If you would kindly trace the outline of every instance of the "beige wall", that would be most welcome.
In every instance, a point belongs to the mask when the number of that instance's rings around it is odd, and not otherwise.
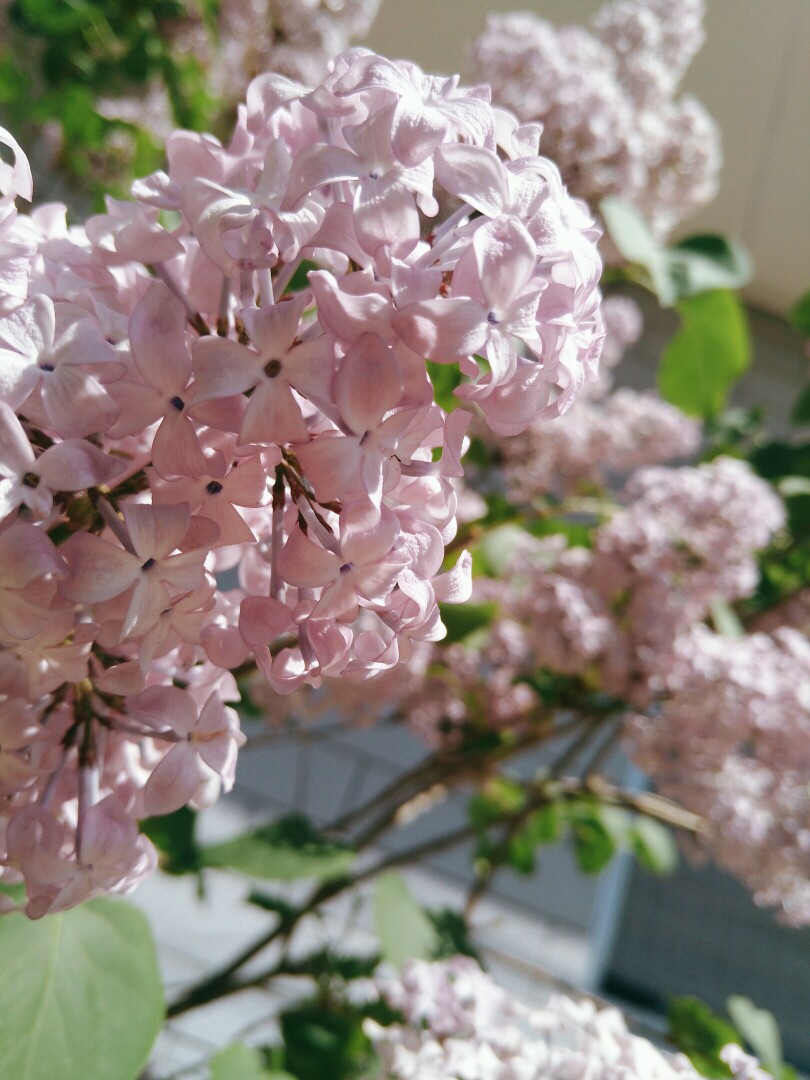
[[[810,0],[708,0],[707,42],[688,73],[684,87],[699,97],[717,120],[724,135],[725,159],[720,195],[686,231],[702,229],[730,232],[741,237],[755,258],[756,278],[748,290],[749,301],[767,310],[783,312],[810,286]],[[367,44],[385,54],[411,58],[428,70],[450,72],[462,68],[465,43],[482,29],[487,11],[532,10],[556,23],[586,22],[599,5],[595,0],[396,0],[383,0],[383,7]]]

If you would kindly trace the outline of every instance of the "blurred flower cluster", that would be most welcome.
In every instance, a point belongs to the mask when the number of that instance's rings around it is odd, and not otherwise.
[[[704,0],[611,0],[595,15],[590,31],[575,25],[558,29],[530,12],[489,16],[486,29],[471,45],[469,70],[487,72],[495,102],[511,110],[522,119],[542,122],[544,150],[558,165],[570,191],[596,205],[607,195],[618,195],[635,204],[661,240],[715,195],[721,159],[719,131],[702,105],[692,95],[677,93],[684,73],[703,42]]]

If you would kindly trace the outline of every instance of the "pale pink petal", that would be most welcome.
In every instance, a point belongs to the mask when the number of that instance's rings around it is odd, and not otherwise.
[[[451,193],[488,217],[494,218],[502,213],[509,196],[508,175],[502,161],[491,151],[479,146],[457,143],[439,146],[434,157],[436,179]]]
[[[11,477],[21,475],[28,471],[34,462],[34,452],[15,412],[4,402],[0,400],[0,475]]]
[[[198,711],[193,699],[187,691],[171,686],[152,686],[127,700],[127,711],[135,720],[156,731],[163,729],[171,729],[181,735],[187,735],[195,729],[198,718]]]
[[[251,646],[263,646],[268,644],[290,630],[293,625],[290,610],[280,601],[273,598],[260,596],[248,596],[241,602],[239,618],[239,632],[246,643]]]
[[[126,462],[121,459],[111,457],[89,442],[82,440],[66,440],[47,449],[38,459],[36,470],[52,491],[77,491],[101,484],[105,484],[126,469]]]
[[[263,378],[251,397],[240,431],[240,442],[245,445],[256,443],[277,443],[300,442],[308,439],[308,430],[302,416],[301,411],[287,382],[281,377]]]
[[[143,790],[143,804],[147,816],[168,814],[187,804],[194,796],[204,777],[199,755],[189,743],[180,743],[173,746],[153,770]]]
[[[480,352],[487,339],[489,326],[486,319],[487,313],[477,301],[462,296],[414,303],[403,308],[393,319],[394,329],[408,347],[422,356],[436,362],[453,363]]]
[[[208,466],[195,427],[185,414],[170,407],[154,436],[152,447],[152,462],[158,473],[165,478],[180,476],[194,477],[207,474]]]
[[[74,533],[64,544],[61,551],[71,575],[59,585],[59,592],[68,600],[90,603],[106,601],[126,591],[136,580],[140,571],[140,560],[122,548],[98,537],[87,533]]]
[[[297,587],[315,587],[324,585],[333,580],[340,570],[340,560],[337,555],[313,543],[297,525],[293,530],[278,558],[278,571],[284,580]]]
[[[317,498],[323,502],[343,497],[350,484],[358,479],[363,455],[356,438],[336,437],[338,438],[322,438],[296,447],[296,454],[305,476],[314,489]]]
[[[437,601],[447,603],[463,603],[469,600],[472,594],[472,557],[469,552],[463,551],[459,556],[455,566],[451,569],[433,579],[432,584]]]
[[[93,375],[88,375],[77,366],[70,364],[61,364],[43,380],[43,403],[51,424],[63,437],[80,437],[96,432],[107,432],[119,417],[119,408],[112,396]]]
[[[178,548],[189,527],[191,516],[190,510],[187,504],[168,505],[151,505],[132,503],[126,503],[123,508],[124,519],[134,548],[139,558],[143,561],[150,559],[161,560]]]
[[[254,386],[262,376],[262,360],[256,353],[235,342],[212,336],[199,338],[193,345],[193,359],[195,380],[191,388],[189,397],[192,404],[242,393]]]
[[[361,436],[378,426],[386,412],[399,404],[403,389],[403,383],[394,354],[376,334],[364,334],[352,347],[343,359],[334,381],[334,394],[341,416],[356,435]]]
[[[154,282],[132,311],[129,326],[133,363],[143,379],[169,397],[185,389],[191,374],[191,361],[185,341],[186,311],[182,303],[162,282]]]

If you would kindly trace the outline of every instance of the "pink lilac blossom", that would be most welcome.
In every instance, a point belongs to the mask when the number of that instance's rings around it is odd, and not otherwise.
[[[573,26],[559,29],[527,12],[491,16],[470,50],[470,70],[488,72],[495,102],[515,112],[521,120],[542,123],[544,151],[557,163],[571,191],[595,205],[607,195],[617,195],[634,203],[662,239],[715,195],[721,158],[719,132],[701,104],[688,95],[676,96],[683,73],[702,43],[703,0],[647,3],[640,0],[614,0],[597,13],[591,31]]]
[[[562,423],[555,421],[543,426],[535,425],[503,447],[503,475],[510,498],[527,501],[549,493],[564,495],[592,485],[603,485],[642,467],[692,457],[700,445],[701,425],[651,391],[641,392],[623,388],[601,401],[579,400]]]
[[[678,638],[661,708],[648,716],[635,715],[626,727],[628,747],[636,761],[651,774],[658,790],[705,817],[711,828],[703,843],[717,863],[745,882],[761,905],[778,907],[781,919],[795,926],[810,924],[810,792],[806,781],[810,767],[810,646],[801,632],[783,627],[771,636],[758,632],[737,638],[721,637],[702,625]]]
[[[385,1027],[368,1020],[366,1026],[382,1062],[381,1080],[562,1080],[615,1080],[619,1077],[637,1077],[646,1080],[697,1080],[699,1075],[684,1055],[665,1055],[650,1042],[630,1032],[620,1011],[587,1000],[575,1001],[557,995],[541,1008],[527,1008],[504,992],[470,958],[462,957],[435,963],[409,961],[399,976],[379,979],[379,988],[386,1001],[404,1017],[404,1022]],[[750,1071],[759,1064],[738,1048],[727,1047],[723,1052],[736,1080],[769,1075]]]
[[[69,228],[61,205],[19,214],[14,197],[32,198],[28,160],[10,134],[0,131],[15,160],[0,169],[0,708],[2,716],[0,878],[26,882],[28,914],[36,918],[102,892],[128,890],[155,864],[154,852],[136,823],[187,804],[203,807],[232,786],[242,734],[232,704],[240,698],[233,672],[255,664],[274,697],[333,680],[369,680],[445,635],[438,604],[463,602],[471,592],[471,555],[463,551],[445,568],[445,549],[456,534],[457,484],[471,411],[500,433],[519,431],[540,416],[559,416],[596,371],[602,340],[596,227],[583,205],[568,197],[555,166],[537,155],[538,131],[495,115],[486,86],[472,87],[355,48],[340,55],[314,90],[271,73],[251,82],[228,146],[209,136],[175,131],[167,140],[167,168],[134,183],[134,202],[108,200],[106,212]],[[424,360],[460,367],[462,408],[448,414],[436,404]],[[215,574],[236,568],[237,588],[220,590]]]
[[[784,522],[784,508],[772,489],[739,460],[721,457],[712,463],[678,469],[650,468],[636,473],[627,488],[632,502],[595,531],[593,547],[562,550],[551,567],[537,554],[550,552],[549,541],[524,541],[511,571],[517,584],[507,610],[514,618],[531,627],[531,640],[537,664],[572,674],[588,675],[606,692],[645,707],[663,688],[677,637],[707,617],[714,599],[733,601],[751,594],[757,583],[756,552],[765,547]]]

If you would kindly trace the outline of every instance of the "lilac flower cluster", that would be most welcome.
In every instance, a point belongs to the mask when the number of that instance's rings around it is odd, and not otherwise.
[[[595,531],[593,548],[563,549],[550,571],[532,547],[544,542],[525,541],[513,569],[518,586],[510,613],[529,628],[536,664],[570,674],[591,675],[602,689],[618,698],[645,706],[663,690],[677,638],[707,617],[714,599],[731,601],[750,595],[758,581],[754,553],[764,547],[784,522],[784,510],[778,497],[743,461],[721,457],[712,463],[678,469],[649,468],[635,474],[627,490],[633,501]]]
[[[676,96],[682,75],[702,43],[703,0],[646,3],[641,0],[613,0],[598,12],[591,31],[572,26],[559,29],[527,12],[491,16],[483,33],[473,43],[470,54],[470,70],[487,71],[496,103],[514,111],[521,119],[542,122],[544,151],[559,165],[566,183],[574,193],[596,205],[606,195],[618,195],[636,204],[661,239],[715,195],[721,156],[718,130],[700,103],[688,95]]]
[[[650,1080],[696,1080],[699,1076],[685,1055],[665,1055],[650,1042],[629,1032],[622,1014],[614,1008],[601,1008],[589,1000],[576,1002],[558,995],[541,1008],[529,1009],[513,999],[465,956],[439,963],[409,962],[399,977],[382,980],[380,989],[387,1002],[404,1016],[404,1023],[383,1027],[369,1021],[366,1025],[382,1062],[381,1080],[546,1080],[617,1080],[620,1076]],[[722,1053],[737,1080],[771,1080],[740,1047],[728,1046]]]
[[[437,602],[458,602],[470,594],[470,556],[443,571],[445,548],[456,532],[457,479],[469,410],[446,413],[436,403],[424,359],[459,366],[463,379],[455,394],[501,435],[520,431],[539,416],[558,416],[596,370],[602,340],[596,227],[583,206],[568,197],[554,165],[537,155],[538,130],[494,112],[486,86],[469,89],[360,49],[340,55],[314,91],[273,74],[252,82],[229,144],[181,130],[169,136],[167,170],[135,182],[135,202],[114,201],[84,226],[67,226],[62,205],[19,214],[14,199],[33,195],[27,159],[9,133],[0,131],[16,162],[0,167],[0,679],[3,878],[25,879],[31,916],[66,908],[93,894],[127,889],[153,865],[154,851],[138,830],[138,819],[210,802],[233,782],[239,732],[234,671],[256,664],[274,695],[337,676],[364,680],[406,659],[415,645],[444,635]],[[223,592],[213,574],[237,567],[238,588]]]
[[[795,926],[810,924],[810,791],[806,780],[810,769],[810,645],[802,633],[784,628],[769,636],[761,632],[737,638],[721,637],[702,625],[677,640],[662,707],[650,716],[636,715],[628,725],[629,742],[634,758],[653,776],[658,789],[707,819],[711,829],[705,841],[717,863],[744,881],[760,904],[779,908],[782,919]]]

